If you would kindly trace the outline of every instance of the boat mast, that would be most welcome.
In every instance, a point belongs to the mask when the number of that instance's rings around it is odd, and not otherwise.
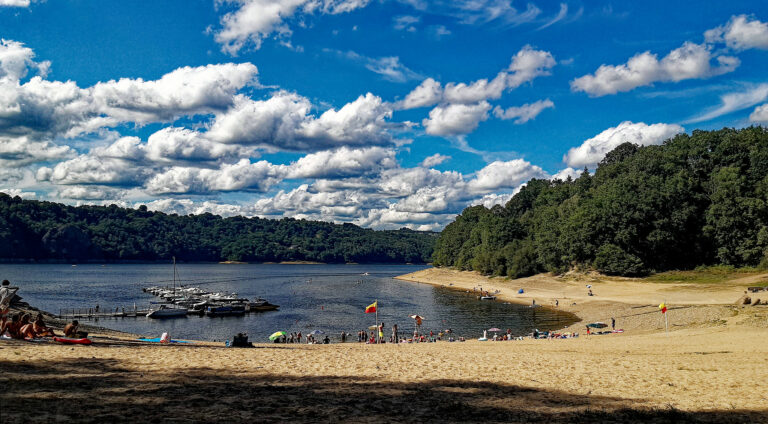
[[[173,256],[173,293],[174,299],[176,296],[176,275],[177,277],[176,263],[175,256]]]

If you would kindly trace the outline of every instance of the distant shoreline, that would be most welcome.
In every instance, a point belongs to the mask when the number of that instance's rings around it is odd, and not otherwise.
[[[43,264],[88,265],[113,264],[167,264],[171,263],[171,259],[153,260],[111,260],[97,259],[75,260],[51,259],[14,259],[0,258],[0,265],[7,264],[26,264],[30,265]],[[427,263],[397,262],[328,262],[330,263],[323,262],[296,260],[274,262],[270,261],[264,262],[230,261],[186,261],[177,259],[177,263],[192,264],[221,264],[225,265],[240,264],[290,265],[430,265]]]
[[[573,314],[582,320],[562,330],[570,332],[584,332],[586,322],[606,322],[610,325],[612,317],[617,320],[616,328],[641,332],[656,332],[664,330],[658,306],[663,301],[670,307],[669,316],[676,328],[693,326],[708,322],[718,322],[727,311],[737,303],[748,286],[768,275],[764,273],[711,285],[680,282],[676,283],[655,283],[633,278],[609,277],[594,275],[578,275],[558,276],[547,274],[512,280],[501,277],[487,277],[476,272],[462,271],[446,268],[430,268],[395,277],[399,280],[421,283],[460,290],[470,291],[476,287],[493,292],[498,289],[497,300],[526,305],[531,305],[534,300],[538,305]],[[590,290],[594,292],[594,296],[589,296]]]

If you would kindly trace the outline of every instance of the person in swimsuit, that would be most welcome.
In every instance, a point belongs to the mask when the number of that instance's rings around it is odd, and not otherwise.
[[[5,335],[7,332],[7,335],[13,338],[19,338],[19,331],[21,327],[20,323],[21,317],[21,313],[14,313],[7,321],[3,322],[0,326],[0,335]]]
[[[64,333],[65,337],[68,337],[73,338],[77,336],[77,334],[79,323],[77,320],[73,320],[72,322],[66,325],[64,329]]]
[[[43,320],[43,315],[40,313],[38,313],[35,320],[32,324],[34,333],[36,334],[36,337],[45,337],[47,336],[54,337],[55,335],[52,329],[46,326]]]
[[[34,338],[34,332],[31,325],[29,321],[29,314],[24,313],[21,317],[16,323],[16,328],[14,332],[9,331],[12,337],[19,339],[30,338]]]

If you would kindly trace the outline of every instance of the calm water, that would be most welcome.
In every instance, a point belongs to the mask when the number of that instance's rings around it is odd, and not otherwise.
[[[207,264],[178,264],[178,271],[183,282],[213,291],[235,291],[242,297],[251,298],[261,296],[280,306],[278,311],[254,313],[241,317],[208,318],[195,316],[168,320],[155,320],[143,318],[100,319],[97,324],[109,328],[157,337],[167,330],[173,337],[203,340],[224,340],[239,332],[247,332],[252,341],[266,341],[269,334],[278,330],[307,332],[321,329],[337,340],[341,331],[354,333],[375,324],[374,314],[363,314],[365,306],[379,299],[379,320],[389,328],[396,322],[402,331],[413,331],[413,321],[408,316],[415,313],[424,316],[423,330],[436,330],[451,328],[458,336],[477,337],[488,327],[511,328],[514,334],[526,334],[536,327],[542,330],[560,328],[572,322],[572,316],[541,308],[533,308],[494,301],[479,301],[472,295],[445,288],[395,280],[391,277],[426,268],[418,265],[281,265],[259,264],[237,265]],[[145,308],[157,298],[140,290],[145,286],[172,284],[172,266],[160,264],[60,265],[2,264],[0,268],[0,279],[7,279],[20,288],[19,295],[33,306],[57,314],[61,308],[80,308],[98,305],[103,311],[118,307],[133,308],[134,302],[140,308]]]

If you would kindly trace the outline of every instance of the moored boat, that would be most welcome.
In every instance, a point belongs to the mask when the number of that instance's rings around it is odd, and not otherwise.
[[[205,314],[210,317],[228,316],[243,315],[245,314],[245,306],[239,305],[224,305],[220,306],[209,306],[206,310]]]
[[[159,319],[166,318],[171,318],[186,317],[187,313],[188,312],[186,308],[170,307],[163,304],[157,309],[152,310],[145,315],[149,318]]]
[[[159,308],[151,310],[145,315],[149,318],[158,319],[171,318],[186,317],[188,309],[184,307],[175,306],[171,307],[165,304],[161,304]],[[166,297],[171,298],[176,298],[176,282],[178,274],[177,271],[175,257],[173,257],[173,292]]]

